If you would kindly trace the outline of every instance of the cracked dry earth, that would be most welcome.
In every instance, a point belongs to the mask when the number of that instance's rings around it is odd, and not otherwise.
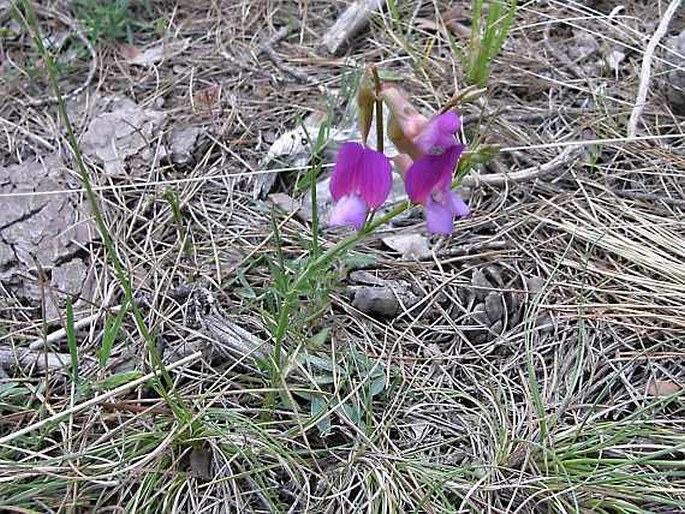
[[[43,309],[45,319],[55,319],[67,296],[84,299],[89,298],[92,287],[88,285],[92,276],[88,260],[88,244],[94,239],[94,233],[87,221],[87,208],[77,195],[39,194],[64,189],[69,180],[68,172],[57,156],[53,155],[37,160],[28,160],[16,165],[0,168],[0,193],[3,198],[0,214],[0,286],[4,289],[3,296],[16,299],[22,306],[33,311]],[[6,305],[10,308],[19,306]]]

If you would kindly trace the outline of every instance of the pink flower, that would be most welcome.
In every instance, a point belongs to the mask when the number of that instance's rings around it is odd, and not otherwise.
[[[330,183],[330,192],[335,202],[329,221],[329,226],[342,226],[349,225],[354,226],[358,231],[362,228],[369,209],[378,209],[385,201],[390,191],[392,183],[392,168],[389,159],[382,153],[363,146],[359,143],[347,142],[342,145],[339,151]]]
[[[461,125],[461,119],[455,113],[449,112],[432,118],[413,140],[413,144],[424,154],[413,162],[405,174],[405,188],[411,201],[425,206],[426,214],[427,230],[433,234],[452,234],[454,218],[468,216],[470,211],[467,205],[451,188],[454,170],[464,148],[455,138],[455,134]]]
[[[461,127],[461,118],[455,112],[448,112],[432,118],[418,135],[414,138],[413,142],[418,149],[423,154],[439,154],[458,144],[455,135]]]

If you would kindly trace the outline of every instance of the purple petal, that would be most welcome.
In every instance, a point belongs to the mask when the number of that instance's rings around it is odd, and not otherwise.
[[[431,198],[426,205],[426,220],[428,233],[447,235],[452,233],[453,229],[454,215],[446,204],[437,202]]]
[[[371,209],[376,209],[384,203],[391,189],[392,183],[392,165],[390,160],[382,153],[365,147],[359,174],[358,192]]]
[[[334,205],[330,215],[329,224],[331,227],[338,226],[354,226],[358,231],[362,228],[366,217],[367,209],[367,204],[359,195],[348,195],[343,197]]]
[[[425,154],[442,152],[457,144],[455,134],[461,126],[461,118],[455,113],[450,111],[432,118],[420,134],[415,138],[414,142],[421,152]]]
[[[380,207],[386,199],[390,191],[392,183],[392,166],[389,159],[382,153],[365,147],[358,143],[348,142],[342,145],[339,151],[330,183],[330,191],[333,198],[336,202],[345,196],[354,194],[359,195],[363,198],[367,205],[374,209]]]
[[[463,145],[456,145],[439,155],[434,155],[428,154],[416,160],[408,170],[405,177],[405,189],[411,201],[415,203],[426,204],[432,192],[450,189],[454,169],[463,149]]]
[[[360,164],[363,158],[365,149],[360,143],[348,142],[342,145],[339,150],[329,186],[332,197],[336,201],[340,200],[343,196],[356,193],[359,185],[359,180]]]
[[[452,213],[457,217],[461,218],[466,217],[470,215],[470,210],[467,204],[463,201],[459,195],[454,192],[450,190],[446,192],[444,198],[443,202]]]

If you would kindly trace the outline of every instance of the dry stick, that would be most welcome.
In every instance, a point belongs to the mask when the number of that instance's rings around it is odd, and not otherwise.
[[[634,137],[637,132],[637,125],[644,109],[651,78],[651,69],[655,51],[661,40],[666,33],[671,20],[683,0],[672,0],[653,35],[649,42],[644,54],[643,62],[642,62],[638,92],[634,107],[631,114],[628,126],[628,137]]]
[[[48,353],[32,351],[25,349],[15,349],[7,347],[0,347],[0,369],[2,369],[17,365],[21,367],[35,366],[38,371],[55,370],[66,367],[70,362],[71,358],[69,354],[48,352]]]
[[[358,0],[347,8],[323,37],[323,46],[332,54],[337,54],[343,46],[363,28],[368,22],[372,12],[381,10],[388,0]]]
[[[162,371],[156,370],[145,375],[135,380],[122,385],[112,390],[69,408],[17,431],[0,438],[0,446],[5,445],[17,438],[51,423],[59,421],[65,417],[75,414],[90,407],[95,406],[115,396],[157,377]],[[203,354],[198,351],[167,366],[165,371],[171,371],[171,370],[192,362],[200,358]]]
[[[257,55],[264,54],[272,61],[277,68],[301,82],[315,86],[324,94],[328,93],[327,89],[321,82],[302,71],[294,67],[287,64],[276,52],[273,47],[287,36],[289,32],[288,26],[283,26],[270,38],[264,43],[260,47]]]
[[[461,185],[467,187],[475,187],[483,185],[499,186],[509,182],[525,182],[545,175],[551,173],[571,160],[583,145],[577,145],[575,146],[569,146],[556,157],[548,162],[538,166],[534,166],[512,173],[502,173],[482,175],[480,174],[472,174],[467,176],[462,180]]]
[[[41,350],[45,346],[59,341],[67,336],[67,332],[66,328],[60,328],[49,334],[44,338],[40,338],[36,339],[29,344],[29,349],[35,351]],[[89,325],[93,321],[97,320],[102,314],[98,312],[75,322],[73,326],[74,330],[78,330]]]

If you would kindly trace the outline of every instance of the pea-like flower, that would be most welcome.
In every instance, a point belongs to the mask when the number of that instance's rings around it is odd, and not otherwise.
[[[464,149],[463,145],[457,143],[439,153],[428,153],[416,160],[408,169],[405,176],[405,186],[407,194],[412,202],[424,205],[426,214],[427,231],[436,234],[452,234],[454,217],[464,217],[470,215],[470,210],[465,203],[451,188],[454,169]]]
[[[368,211],[378,209],[385,201],[390,191],[392,183],[392,167],[388,158],[382,153],[354,142],[347,142],[342,145],[339,151],[330,183],[330,191],[335,203],[330,216],[329,226],[341,226],[350,225],[359,230],[363,227]]]
[[[390,133],[397,147],[405,153],[403,157],[395,158],[400,170],[407,169],[404,175],[406,191],[411,201],[425,206],[427,227],[429,232],[437,234],[450,234],[453,230],[454,217],[467,217],[470,213],[468,207],[451,188],[453,172],[465,147],[456,140],[456,134],[461,127],[461,118],[455,112],[449,112],[435,116],[429,120],[419,114],[399,92],[390,89],[385,91],[384,99],[389,106],[394,117],[390,127]]]
[[[461,127],[461,117],[452,111],[435,116],[428,122],[420,133],[414,138],[413,143],[422,155],[430,154],[431,155],[440,154],[453,147],[459,144],[456,139],[455,135]]]

